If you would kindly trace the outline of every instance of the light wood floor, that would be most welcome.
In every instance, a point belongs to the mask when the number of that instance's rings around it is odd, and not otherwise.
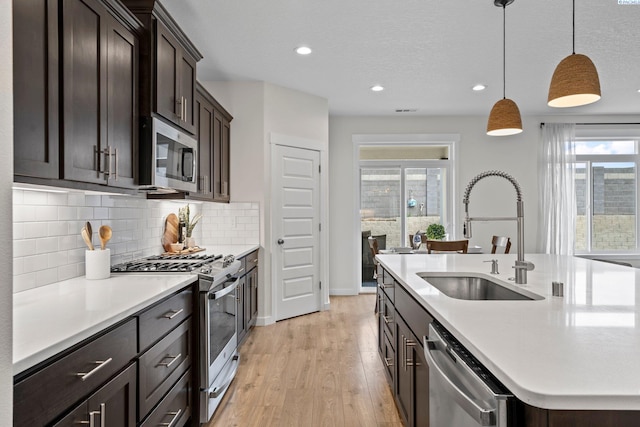
[[[375,294],[354,296],[331,297],[331,310],[286,320],[264,327],[255,327],[240,349],[241,363],[236,377],[208,427],[330,426],[397,427],[402,426],[377,350],[376,318],[374,314]]]

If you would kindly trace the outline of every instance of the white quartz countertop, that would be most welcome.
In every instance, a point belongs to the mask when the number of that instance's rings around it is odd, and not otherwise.
[[[525,259],[535,264],[535,270],[528,272],[528,283],[520,286],[506,279],[513,276],[514,255],[479,254],[445,255],[377,255],[381,263],[410,293],[502,382],[521,400],[530,405],[547,409],[585,409],[640,410],[640,269],[573,257],[533,254],[526,254]],[[508,287],[532,292],[545,299],[530,301],[474,301],[449,298],[416,274],[421,272],[464,273],[480,273]],[[564,282],[564,297],[551,296],[552,281]],[[491,264],[482,261],[499,259],[499,275],[489,274]]]
[[[90,280],[80,277],[14,294],[13,311],[13,370],[15,375],[43,361],[69,347],[120,321],[171,294],[183,288],[197,279],[194,275],[123,274],[113,275],[109,278],[101,280]]]
[[[186,286],[197,279],[197,275],[181,274],[158,274],[140,273],[124,274],[120,273],[103,280],[86,280],[84,276],[33,289],[15,293],[13,297],[13,370],[14,376],[28,369],[69,347],[120,321]],[[260,247],[256,245],[238,245],[212,246],[207,248],[207,253],[222,254],[232,254],[237,258],[244,256]]]

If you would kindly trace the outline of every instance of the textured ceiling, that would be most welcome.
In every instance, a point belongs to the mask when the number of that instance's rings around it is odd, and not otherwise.
[[[487,115],[492,105],[502,97],[502,9],[494,6],[492,0],[199,0],[162,0],[163,4],[205,57],[197,66],[200,81],[264,81],[327,98],[331,115],[396,115],[395,109],[417,109],[412,115]],[[619,5],[617,0],[576,0],[576,52],[588,55],[596,65],[600,76],[603,98],[595,104],[562,110],[546,106],[549,83],[555,66],[571,52],[572,0],[517,0],[506,8],[507,34],[506,95],[518,104],[523,115],[546,114],[640,114],[640,5]],[[300,45],[309,45],[314,53],[305,57],[297,56],[292,49]],[[488,86],[484,92],[474,92],[470,89],[477,82]],[[373,93],[369,89],[375,83],[387,88],[382,92]]]

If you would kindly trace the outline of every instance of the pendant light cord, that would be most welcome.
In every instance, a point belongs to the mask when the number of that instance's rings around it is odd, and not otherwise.
[[[506,3],[503,3],[503,99],[506,99]]]
[[[572,51],[574,55],[575,53],[575,0],[573,0],[573,4],[572,21],[572,35],[573,33],[572,42]]]

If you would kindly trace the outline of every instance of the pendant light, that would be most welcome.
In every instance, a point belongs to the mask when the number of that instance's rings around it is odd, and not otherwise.
[[[587,56],[575,53],[575,0],[573,0],[573,20],[572,18],[573,45],[572,54],[561,61],[556,68],[553,74],[549,90],[548,99],[548,105],[552,107],[564,108],[585,105],[598,101],[601,97],[601,92],[598,74],[595,66],[591,60]]]
[[[512,3],[515,0],[494,0],[494,5],[503,8],[503,98],[495,103],[490,113],[487,125],[487,135],[494,136],[503,136],[517,134],[523,132],[521,118],[519,109],[516,103],[510,99],[506,99],[506,6]]]

